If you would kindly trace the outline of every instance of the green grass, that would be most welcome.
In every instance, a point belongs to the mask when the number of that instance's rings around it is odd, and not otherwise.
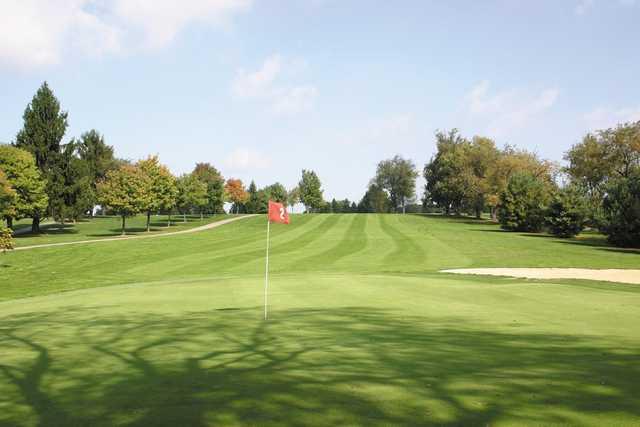
[[[83,220],[73,223],[69,222],[64,224],[48,222],[42,225],[40,234],[25,233],[21,230],[30,230],[31,219],[22,220],[16,224],[15,229],[20,232],[15,237],[16,247],[63,242],[93,240],[111,237],[117,237],[121,235],[121,217],[104,216]],[[172,216],[169,224],[167,215],[158,216],[152,215],[150,233],[157,234],[184,230],[200,226],[223,219],[226,215],[214,215],[206,216],[201,220],[200,216]],[[126,219],[126,234],[131,236],[147,234],[146,227],[146,216],[140,215]]]
[[[470,267],[543,267],[638,268],[640,253],[609,247],[598,234],[567,241],[551,237],[501,232],[489,222],[408,215],[293,215],[291,226],[272,225],[270,321],[262,321],[265,217],[243,219],[217,229],[189,235],[19,251],[0,257],[0,377],[0,424],[15,425],[457,425],[639,425],[640,418],[640,286],[580,281],[549,281],[459,276],[437,273],[439,269]]]

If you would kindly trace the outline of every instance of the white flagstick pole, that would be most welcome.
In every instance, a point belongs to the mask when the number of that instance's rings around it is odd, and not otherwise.
[[[267,218],[267,238],[266,255],[265,278],[264,302],[264,319],[267,320],[268,293],[268,283],[269,261],[269,242],[270,224],[270,220],[271,219]]]

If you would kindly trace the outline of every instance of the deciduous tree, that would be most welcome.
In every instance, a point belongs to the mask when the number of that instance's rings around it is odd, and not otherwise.
[[[46,183],[36,165],[34,157],[31,153],[18,148],[6,145],[0,145],[0,167],[6,176],[9,184],[16,194],[16,198],[12,208],[4,216],[8,225],[11,229],[13,220],[27,217],[32,217],[37,213],[45,211],[48,204],[48,198],[45,191],[46,187]]]
[[[377,186],[388,192],[391,204],[394,211],[400,206],[405,213],[406,201],[415,195],[415,181],[418,174],[412,161],[396,155],[391,159],[382,161],[378,164],[375,179]]]
[[[541,230],[545,222],[545,215],[551,195],[548,187],[543,180],[527,172],[520,172],[513,175],[510,179],[505,190],[501,195],[500,206],[498,212],[499,221],[503,229],[511,231],[522,231],[537,232]]]
[[[235,207],[235,213],[239,213],[240,205],[245,203],[248,199],[249,195],[245,189],[242,180],[238,179],[231,178],[226,181],[225,186],[225,193],[228,200],[233,204],[231,208]]]
[[[107,172],[106,178],[98,184],[97,188],[98,194],[98,199],[102,205],[113,211],[122,218],[122,234],[125,235],[125,222],[127,217],[137,214],[145,210],[149,204],[149,197],[148,192],[151,185],[149,176],[138,167],[134,165],[123,165],[120,168]]]
[[[302,177],[298,185],[300,193],[300,200],[305,206],[307,212],[312,212],[320,208],[324,203],[320,180],[315,172],[311,170],[302,170]]]
[[[17,199],[17,194],[11,185],[6,175],[0,165],[0,218],[5,218],[14,217],[16,212],[15,207]]]
[[[206,206],[208,202],[207,197],[207,187],[205,183],[197,179],[191,174],[187,174],[179,177],[176,183],[178,192],[176,202],[177,209],[183,216],[183,222],[186,222],[186,213],[192,210],[197,210],[201,215],[202,220],[202,211]]]
[[[148,179],[145,181],[148,186],[146,193],[147,194],[146,203],[144,207],[147,217],[146,227],[148,233],[150,230],[150,221],[151,213],[165,210],[169,212],[169,218],[167,226],[170,226],[170,214],[176,203],[177,193],[176,180],[167,167],[161,164],[157,156],[151,156],[146,159],[139,161],[137,165],[141,172],[147,175]]]
[[[286,188],[280,183],[277,182],[264,188],[264,190],[268,198],[269,199],[281,203],[287,203],[288,194]]]
[[[224,206],[224,179],[218,170],[209,163],[197,163],[192,174],[201,181],[207,184],[207,193],[208,203],[207,208],[210,213],[224,213],[223,204]]]

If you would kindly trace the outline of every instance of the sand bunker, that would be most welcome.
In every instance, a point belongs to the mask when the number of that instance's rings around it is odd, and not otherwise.
[[[580,279],[615,282],[636,284],[640,284],[640,270],[636,269],[593,269],[571,268],[472,268],[470,269],[456,269],[442,270],[441,272],[461,274],[486,275],[536,279]]]

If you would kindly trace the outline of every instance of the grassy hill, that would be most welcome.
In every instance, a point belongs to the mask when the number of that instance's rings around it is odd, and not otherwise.
[[[121,235],[121,217],[109,216],[101,216],[72,223],[59,224],[61,223],[46,222],[41,225],[41,233],[33,235],[30,231],[30,220],[26,219],[18,222],[15,226],[17,232],[15,237],[16,247],[85,240],[95,240],[112,237],[117,237]],[[226,215],[213,215],[207,216],[202,219],[198,216],[172,216],[171,220],[165,215],[160,216],[152,215],[150,225],[150,233],[157,234],[184,230],[200,226],[223,219]],[[146,235],[146,215],[140,215],[126,219],[126,234],[130,236]]]
[[[294,215],[291,226],[272,225],[270,320],[262,321],[265,217],[248,218],[213,230],[188,235],[20,251],[1,257],[0,284],[0,424],[119,425],[349,425],[496,425],[605,424],[634,425],[640,423],[640,290],[638,286],[580,281],[536,281],[516,279],[455,276],[436,272],[444,268],[479,267],[639,267],[640,253],[609,247],[597,234],[567,241],[544,236],[502,232],[493,224],[482,221],[411,215]]]

